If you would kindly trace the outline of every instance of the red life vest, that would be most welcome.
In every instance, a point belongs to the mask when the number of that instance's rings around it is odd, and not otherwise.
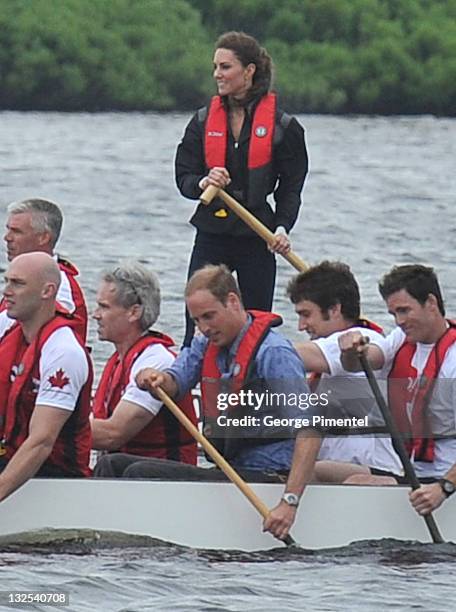
[[[252,321],[241,340],[236,353],[235,362],[232,366],[233,374],[230,378],[230,393],[237,393],[246,383],[250,377],[257,352],[263,340],[271,328],[282,324],[282,318],[278,315],[268,312],[253,310],[247,310],[252,317]],[[219,391],[219,381],[222,375],[217,364],[217,359],[220,348],[209,342],[205,352],[202,365],[201,382],[202,404],[205,417],[217,417],[219,413],[217,406],[217,398]]]
[[[165,406],[143,429],[123,447],[117,451],[141,456],[168,459],[196,465],[197,459],[197,444],[193,438]],[[130,348],[121,362],[117,350],[109,359],[103,371],[95,396],[93,404],[93,413],[96,418],[107,419],[112,415],[122,396],[129,382],[133,365],[136,360],[148,346],[160,344],[173,354],[169,347],[174,346],[174,341],[166,335],[156,332],[151,332],[137,340]],[[197,420],[190,392],[179,403],[180,407],[193,424],[197,426]]]
[[[75,305],[75,309],[73,313],[74,319],[74,326],[71,326],[85,344],[87,336],[88,315],[84,297],[81,289],[75,278],[79,273],[76,267],[65,259],[58,257],[57,262],[60,270],[65,274],[68,279],[70,286],[73,301]],[[0,312],[6,310],[6,302],[3,297],[0,302]]]
[[[456,340],[456,322],[448,321],[450,327],[435,344],[430,353],[420,378],[417,391],[410,382],[417,379],[417,371],[412,365],[412,360],[416,350],[416,344],[405,341],[396,353],[392,367],[388,377],[388,393],[389,405],[399,431],[405,436],[405,445],[410,455],[413,455],[416,461],[433,462],[435,457],[434,446],[434,441],[430,424],[428,408],[435,382],[447,352]],[[414,409],[411,415],[411,423],[407,412],[407,407],[410,403]]]
[[[2,450],[8,460],[12,457],[29,435],[29,424],[35,407],[37,383],[39,385],[41,352],[45,343],[54,332],[62,327],[69,327],[74,330],[75,323],[72,316],[63,311],[57,310],[56,316],[43,326],[31,344],[26,343],[20,324],[16,323],[5,333],[0,344],[0,432],[2,439]],[[43,467],[57,468],[63,474],[74,477],[90,475],[89,463],[91,444],[91,433],[89,421],[91,388],[93,379],[93,371],[91,362],[87,354],[89,369],[89,376],[81,391],[74,410],[61,429],[53,448]],[[75,332],[75,337],[81,342]]]
[[[383,328],[374,322],[368,319],[360,318],[355,324],[344,330],[345,332],[354,327],[361,327],[369,329],[375,331],[383,336]],[[311,372],[308,377],[308,381],[309,387],[312,392],[316,392],[321,376],[321,372]]]
[[[261,99],[255,109],[251,130],[248,157],[248,169],[251,170],[270,164],[272,156],[276,108],[276,94],[270,93]],[[205,159],[207,168],[220,167],[226,167],[226,156],[228,137],[228,118],[226,109],[220,96],[214,96],[211,101],[205,127]]]
[[[73,300],[75,307],[73,314],[76,324],[74,328],[75,334],[76,332],[85,344],[87,337],[88,316],[86,304],[82,290],[75,277],[79,275],[79,272],[73,264],[59,256],[57,262],[61,271],[67,276],[70,286]]]
[[[361,317],[353,327],[362,327],[375,331],[380,334],[384,336],[384,331],[382,327],[369,319],[362,318]]]

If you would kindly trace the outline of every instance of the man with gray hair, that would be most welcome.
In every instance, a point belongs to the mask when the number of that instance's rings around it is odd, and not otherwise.
[[[164,458],[196,465],[197,453],[196,443],[170,412],[154,397],[137,386],[135,378],[139,370],[150,367],[160,370],[171,366],[175,358],[169,348],[175,344],[170,337],[151,329],[159,316],[160,308],[160,292],[158,278],[139,263],[131,262],[117,266],[103,275],[97,293],[97,305],[93,317],[98,325],[99,340],[112,342],[116,349],[104,368],[96,393],[93,406],[94,417],[92,421],[93,449],[111,451],[102,457],[95,469],[95,476],[120,476],[127,465],[144,457]],[[181,401],[181,408],[196,425],[196,414],[189,394]]]
[[[76,331],[85,342],[87,331],[87,309],[82,291],[75,277],[78,275],[78,270],[68,261],[55,254],[54,249],[59,238],[63,221],[62,213],[58,205],[49,200],[40,198],[33,198],[11,203],[7,208],[8,214],[4,239],[6,244],[8,261],[12,261],[18,255],[31,252],[43,252],[49,254],[56,260],[61,272],[61,281],[57,297],[59,304],[68,310],[74,317],[77,323]],[[5,311],[4,299],[0,304],[0,311]]]

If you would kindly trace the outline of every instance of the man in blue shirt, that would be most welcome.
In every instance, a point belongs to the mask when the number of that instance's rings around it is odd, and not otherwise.
[[[162,372],[147,368],[138,373],[136,381],[139,386],[152,392],[159,386],[171,397],[178,398],[200,382],[202,394],[204,433],[241,474],[250,481],[276,481],[290,469],[296,434],[308,416],[310,394],[301,360],[289,341],[271,328],[281,323],[280,316],[260,311],[245,311],[237,283],[226,266],[209,265],[194,273],[187,285],[185,295],[188,309],[201,334],[194,338],[191,346],[182,351],[171,367]],[[188,480],[222,480],[226,477],[217,469],[199,468],[166,461],[150,460],[135,463],[117,458],[118,464],[112,474],[127,477],[176,477]]]

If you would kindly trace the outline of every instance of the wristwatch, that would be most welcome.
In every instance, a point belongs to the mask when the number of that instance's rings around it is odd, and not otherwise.
[[[294,507],[298,507],[299,503],[299,496],[295,494],[290,492],[287,492],[283,494],[282,499],[287,504],[290,506]]]
[[[451,481],[447,479],[443,478],[438,481],[442,489],[442,490],[446,496],[447,497],[451,496],[456,490],[456,485]]]

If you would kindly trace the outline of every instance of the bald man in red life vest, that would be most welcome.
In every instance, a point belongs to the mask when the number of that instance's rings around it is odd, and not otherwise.
[[[137,386],[135,379],[138,370],[148,367],[162,369],[172,365],[176,356],[170,349],[175,343],[170,337],[151,329],[160,314],[160,295],[159,282],[156,276],[139,263],[127,262],[104,273],[97,294],[97,305],[93,317],[97,323],[99,340],[112,342],[115,349],[104,369],[94,398],[92,428],[94,449],[108,451],[98,462],[94,472],[94,476],[111,477],[122,476],[124,471],[130,464],[149,457],[172,460],[189,464],[197,464],[197,446],[195,441],[161,402]],[[195,425],[196,417],[190,393],[181,400],[181,408]]]
[[[59,207],[52,201],[40,198],[33,198],[11,203],[7,209],[8,214],[4,239],[6,244],[8,261],[12,261],[18,255],[30,252],[43,252],[48,254],[56,260],[61,272],[61,282],[58,290],[57,299],[60,305],[73,314],[76,325],[76,331],[85,343],[86,339],[88,314],[83,293],[76,279],[78,272],[74,265],[54,253],[54,249],[60,235],[63,221],[62,213]],[[0,320],[6,316],[4,300],[0,304]],[[12,325],[11,319],[8,324]]]
[[[91,362],[75,332],[76,325],[73,316],[58,307],[56,297],[60,281],[60,270],[52,257],[44,253],[27,253],[14,258],[7,269],[4,296],[8,316],[15,321],[11,327],[4,318],[0,323],[0,432],[1,436],[0,457],[0,502],[32,477],[80,477],[89,475],[90,433],[89,417],[92,376]]]

